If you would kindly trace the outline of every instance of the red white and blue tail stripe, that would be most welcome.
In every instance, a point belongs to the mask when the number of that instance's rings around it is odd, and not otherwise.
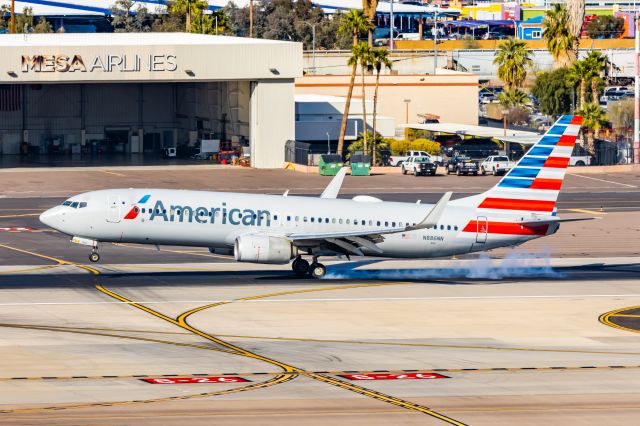
[[[582,122],[582,117],[569,115],[561,117],[519,161],[516,165],[498,184],[482,195],[477,206],[479,210],[526,212],[555,215],[557,200]]]

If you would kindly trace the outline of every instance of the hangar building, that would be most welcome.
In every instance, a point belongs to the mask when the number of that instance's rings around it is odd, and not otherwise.
[[[10,156],[23,154],[100,156],[104,159],[131,156],[156,156],[164,147],[193,148],[200,140],[211,139],[242,145],[251,158],[251,165],[260,168],[280,167],[284,159],[285,142],[295,137],[294,79],[302,74],[302,45],[298,43],[182,33],[115,33],[111,34],[48,34],[2,35],[0,41],[0,156]]]

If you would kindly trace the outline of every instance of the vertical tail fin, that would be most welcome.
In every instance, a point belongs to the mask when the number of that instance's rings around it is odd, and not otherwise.
[[[477,208],[490,210],[526,212],[555,215],[557,198],[563,182],[565,174],[582,122],[582,116],[565,115],[560,118],[518,162],[514,168],[495,186],[479,196],[470,197],[478,201]]]

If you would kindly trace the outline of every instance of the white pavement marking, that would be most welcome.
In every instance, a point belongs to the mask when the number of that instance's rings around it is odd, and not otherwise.
[[[582,177],[582,178],[594,180],[609,183],[623,186],[631,188],[638,188],[638,186],[631,185],[608,180],[601,179],[577,174],[573,174],[573,176]]]
[[[587,298],[633,298],[640,297],[640,294],[588,294],[584,295],[576,294],[574,295],[525,295],[503,296],[453,296],[431,297],[402,297],[396,298],[392,297],[372,298],[311,298],[289,299],[265,299],[243,300],[193,300],[139,301],[123,302],[115,301],[93,302],[26,302],[0,303],[0,306],[18,306],[83,305],[107,305],[130,304],[143,304],[147,305],[158,304],[174,304],[191,303],[206,304],[225,303],[229,304],[264,303],[288,303],[311,302],[377,302],[400,301],[420,301],[443,300],[496,300],[519,299],[566,299],[570,298],[574,299]]]

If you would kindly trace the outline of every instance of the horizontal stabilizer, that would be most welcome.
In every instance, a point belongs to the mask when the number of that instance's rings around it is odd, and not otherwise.
[[[452,195],[452,192],[446,192],[438,202],[422,221],[416,225],[405,228],[408,231],[432,228],[439,222],[442,215]]]

